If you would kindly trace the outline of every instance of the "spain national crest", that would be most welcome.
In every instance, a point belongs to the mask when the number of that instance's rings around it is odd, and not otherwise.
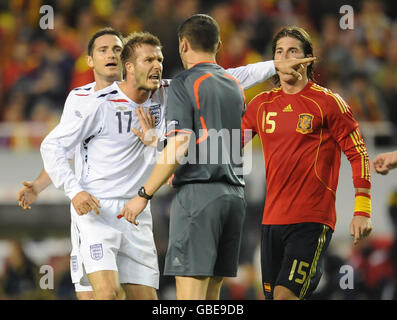
[[[313,122],[314,116],[310,114],[304,113],[302,114],[300,114],[299,117],[297,126],[296,131],[301,133],[303,134],[307,134],[313,132]]]

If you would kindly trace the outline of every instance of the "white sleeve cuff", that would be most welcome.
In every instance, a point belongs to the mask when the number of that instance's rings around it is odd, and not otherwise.
[[[66,194],[69,198],[71,200],[80,192],[85,190],[79,185],[75,187],[70,191],[66,192]]]

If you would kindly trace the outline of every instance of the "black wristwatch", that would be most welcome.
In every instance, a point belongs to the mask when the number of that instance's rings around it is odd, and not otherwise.
[[[148,200],[152,199],[153,195],[151,196],[147,194],[146,194],[144,186],[143,186],[138,190],[138,194],[139,196],[144,198]]]

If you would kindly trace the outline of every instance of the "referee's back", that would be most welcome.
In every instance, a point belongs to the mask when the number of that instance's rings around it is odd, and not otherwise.
[[[168,129],[168,134],[175,132],[192,132],[186,162],[177,169],[173,181],[174,186],[187,183],[220,182],[243,186],[241,148],[241,119],[243,114],[245,103],[244,93],[238,81],[229,74],[221,67],[214,62],[205,61],[197,64],[181,73],[172,80],[167,105],[167,123],[172,125]]]

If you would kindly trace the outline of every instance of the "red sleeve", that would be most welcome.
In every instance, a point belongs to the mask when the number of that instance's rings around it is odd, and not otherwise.
[[[339,141],[347,136],[358,127],[358,124],[354,118],[351,109],[348,105],[338,94],[334,94],[330,92],[327,96],[327,122],[330,130],[335,140],[339,143]]]
[[[370,168],[369,159],[365,143],[358,128],[353,131],[347,136],[339,142],[339,144],[345,154],[351,165],[353,173],[353,184],[355,188],[371,188],[370,172]]]
[[[369,159],[365,143],[361,135],[357,122],[354,118],[351,110],[347,103],[338,95],[331,93],[328,97],[327,123],[334,138],[342,149],[351,165],[353,174],[353,184],[355,188],[371,188]]]
[[[259,96],[256,97],[250,101],[242,118],[242,123],[241,127],[242,133],[242,147],[243,147],[257,134],[256,121],[256,115],[260,102]]]

